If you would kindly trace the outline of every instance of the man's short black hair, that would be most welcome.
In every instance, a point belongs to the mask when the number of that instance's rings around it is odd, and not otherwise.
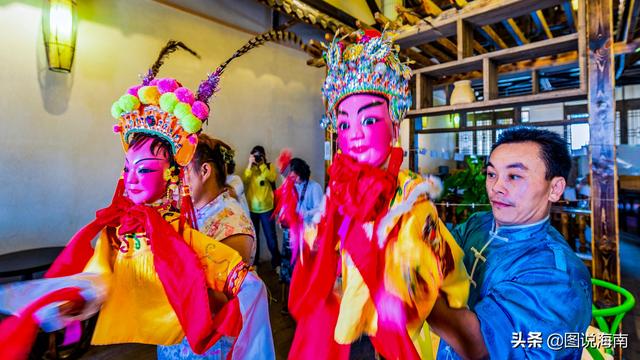
[[[561,136],[554,132],[538,128],[525,126],[518,126],[508,129],[501,133],[496,142],[492,147],[491,152],[501,145],[511,143],[534,142],[540,146],[540,155],[546,166],[546,172],[545,176],[546,180],[550,180],[555,177],[562,176],[565,180],[568,178],[571,168],[571,158],[569,152],[567,143]]]
[[[308,165],[303,159],[299,158],[295,158],[291,159],[289,166],[290,166],[290,170],[294,172],[300,177],[302,181],[308,181],[310,177],[310,169]]]

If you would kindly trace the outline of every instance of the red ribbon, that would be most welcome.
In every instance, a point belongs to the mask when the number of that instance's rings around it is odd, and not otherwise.
[[[304,247],[305,265],[298,263],[292,277],[289,304],[290,313],[298,320],[296,332],[289,359],[305,358],[348,359],[350,346],[337,344],[333,337],[339,310],[339,302],[333,291],[340,255],[335,249],[339,240],[338,229],[345,224],[343,247],[349,254],[369,289],[379,314],[400,313],[405,315],[398,318],[379,316],[377,333],[372,341],[377,351],[387,359],[420,359],[406,330],[406,316],[412,312],[399,299],[384,289],[384,249],[379,249],[375,231],[372,239],[367,238],[362,226],[369,221],[377,224],[386,213],[397,188],[397,176],[402,160],[402,148],[393,148],[387,170],[360,163],[343,154],[337,154],[329,170],[330,180],[326,212],[320,224],[314,251]],[[311,350],[321,348],[328,349],[324,357]]]
[[[57,277],[75,274],[82,271],[93,254],[91,242],[104,227],[119,227],[120,234],[145,232],[150,240],[154,259],[154,264],[169,301],[172,306],[194,352],[202,354],[224,335],[237,337],[242,327],[242,319],[238,299],[234,298],[227,302],[215,316],[211,316],[207,291],[206,275],[196,254],[187,244],[179,233],[153,208],[143,205],[134,205],[127,197],[115,196],[110,207],[97,211],[96,219],[77,232],[67,246],[48,271],[45,277]],[[21,339],[10,340],[21,346],[31,346],[38,326],[31,316],[42,306],[42,302],[54,293],[50,293],[28,306],[29,312],[20,312],[19,330],[14,333]],[[4,329],[6,321],[17,322],[12,317],[7,319],[0,325]],[[22,350],[21,354],[28,354],[28,350]],[[16,358],[24,359],[27,355]]]

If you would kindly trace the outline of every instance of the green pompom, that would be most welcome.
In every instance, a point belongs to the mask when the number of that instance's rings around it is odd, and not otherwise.
[[[191,114],[190,114],[186,116],[182,118],[181,117],[180,123],[184,130],[188,133],[192,134],[198,132],[202,127],[202,121],[195,116]]]
[[[163,111],[168,112],[170,113],[174,111],[175,106],[177,105],[179,101],[174,93],[170,92],[169,92],[162,94],[159,99],[159,103],[160,107]]]
[[[118,119],[123,112],[122,108],[120,106],[118,101],[117,101],[113,103],[111,109],[111,115],[116,119]]]
[[[188,115],[192,115],[191,108],[191,107],[188,103],[179,102],[179,103],[175,105],[175,107],[173,111],[173,113],[178,119],[182,119]]]
[[[134,96],[129,94],[125,94],[118,100],[118,104],[123,111],[126,112],[130,112],[136,109],[140,106],[140,102],[138,98]]]
[[[157,105],[159,100],[160,94],[156,86],[142,86],[138,91],[138,96],[141,102],[145,104]]]

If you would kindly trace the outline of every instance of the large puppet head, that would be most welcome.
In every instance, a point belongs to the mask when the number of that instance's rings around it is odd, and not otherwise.
[[[300,39],[294,34],[279,30],[273,30],[254,37],[223,63],[199,85],[197,92],[192,91],[173,78],[155,79],[167,55],[181,48],[198,56],[181,42],[171,41],[162,49],[158,58],[146,74],[141,84],[130,87],[111,107],[111,114],[117,121],[113,129],[119,135],[130,166],[125,166],[125,170],[132,167],[138,156],[159,157],[161,152],[166,159],[176,163],[175,168],[187,166],[195,154],[198,142],[198,135],[201,131],[203,122],[208,121],[209,113],[209,100],[219,89],[219,82],[224,71],[232,60],[269,41],[289,41],[297,43],[306,48]],[[127,195],[137,203],[149,203],[156,200],[160,190],[152,186],[151,178],[158,180],[160,179],[146,174],[144,182],[146,187],[144,196],[140,187],[144,185],[139,181],[135,187],[127,184]],[[156,146],[146,142],[134,141],[138,134],[144,134],[160,140],[166,149],[158,153]],[[188,187],[185,187],[184,194],[189,195]],[[165,191],[168,182],[164,180],[163,185]],[[173,172],[185,174],[178,170],[170,170]],[[132,176],[129,172],[124,180]],[[149,174],[144,168],[143,173]],[[169,177],[175,177],[169,173]]]
[[[127,196],[134,204],[153,204],[164,198],[171,177],[175,175],[176,168],[170,145],[166,141],[159,137],[142,133],[136,133],[132,139],[125,157],[125,162],[123,170],[123,179]]]
[[[397,127],[411,105],[411,96],[409,89],[410,69],[400,61],[390,32],[380,33],[376,31],[357,31],[355,35],[358,41],[347,46],[336,36],[324,55],[328,70],[322,91],[327,104],[327,109],[322,125],[332,127],[338,133],[338,144],[343,152],[361,162],[376,166],[382,165],[390,152],[391,140],[396,137]]]

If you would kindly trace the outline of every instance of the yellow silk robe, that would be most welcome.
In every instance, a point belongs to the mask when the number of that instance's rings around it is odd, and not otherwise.
[[[103,282],[107,285],[108,295],[101,309],[91,344],[101,345],[130,342],[163,345],[172,345],[180,342],[185,335],[174,311],[169,302],[155,268],[149,241],[144,234],[129,234],[118,236],[119,246],[112,239],[116,234],[105,229],[98,239],[94,254],[85,268],[84,272],[100,274]],[[234,294],[238,291],[242,278],[233,276],[238,281],[228,283],[230,273],[234,272],[242,258],[235,250],[185,225],[183,237],[200,259],[205,272],[208,287],[215,291]],[[164,214],[165,219],[178,231],[179,214],[171,212]]]
[[[385,260],[385,287],[400,298],[410,307],[417,309],[419,318],[407,324],[407,329],[422,359],[433,359],[433,355],[429,331],[425,320],[431,310],[440,291],[445,294],[451,307],[458,308],[466,306],[469,288],[468,277],[462,260],[464,255],[446,227],[438,218],[436,208],[425,194],[439,185],[428,179],[424,179],[407,170],[402,170],[398,176],[398,190],[391,203],[389,211],[376,230],[372,228],[374,223],[365,224],[365,231],[371,240],[374,231],[378,232],[378,239],[386,239],[391,230],[397,225],[399,229],[397,240],[387,246]],[[359,338],[362,334],[375,335],[377,330],[377,313],[369,291],[360,274],[349,255],[344,249],[340,249],[342,261],[342,278],[340,311],[333,338],[340,344],[350,344]]]

